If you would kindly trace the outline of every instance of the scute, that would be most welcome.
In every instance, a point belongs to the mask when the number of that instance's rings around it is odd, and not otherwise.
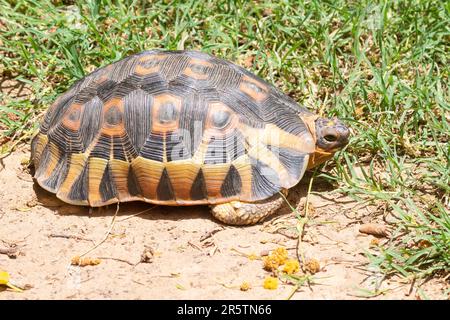
[[[50,107],[44,118],[39,133],[32,141],[32,158],[36,168],[35,178],[40,185],[67,202],[81,205],[100,206],[120,201],[140,200],[157,204],[174,205],[215,204],[238,200],[248,202],[269,198],[284,188],[290,188],[300,180],[306,169],[309,156],[314,151],[314,139],[298,115],[310,112],[271,85],[241,67],[204,53],[189,51],[165,51],[153,50],[137,54],[97,70],[77,82]]]

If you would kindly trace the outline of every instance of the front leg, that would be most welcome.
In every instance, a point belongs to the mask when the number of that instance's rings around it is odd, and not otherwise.
[[[250,203],[235,201],[211,206],[212,213],[215,218],[229,225],[252,225],[257,223],[276,212],[282,205],[284,200],[280,194],[276,194],[270,198],[260,201]]]

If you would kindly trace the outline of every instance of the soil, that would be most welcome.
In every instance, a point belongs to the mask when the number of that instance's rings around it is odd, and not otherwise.
[[[0,299],[286,299],[293,291],[293,285],[280,282],[276,290],[263,289],[263,280],[271,274],[264,270],[261,259],[251,259],[253,254],[257,257],[281,246],[287,248],[292,259],[297,256],[297,239],[296,226],[299,221],[287,204],[278,214],[259,224],[247,227],[226,226],[213,219],[207,207],[165,207],[136,202],[121,204],[114,225],[112,221],[117,208],[114,204],[106,208],[92,209],[65,204],[35,184],[24,162],[29,159],[29,148],[25,147],[4,159],[0,171],[0,269],[9,272],[13,283],[25,289],[21,294],[0,286]],[[312,276],[312,283],[301,285],[291,299],[356,299],[378,288],[378,294],[370,299],[419,299],[418,293],[410,284],[398,278],[383,279],[381,275],[369,267],[364,252],[370,251],[374,240],[382,243],[388,240],[361,234],[358,229],[362,223],[382,222],[380,208],[360,205],[344,195],[332,193],[333,187],[323,181],[315,180],[310,198],[309,220],[299,250],[306,261],[317,260],[321,269]],[[303,212],[310,177],[305,177],[299,185],[292,189],[288,198],[290,203]],[[442,280],[430,280],[420,287],[427,297],[441,299],[446,288]],[[98,248],[85,256],[100,261],[98,265],[80,266],[71,265],[72,259],[99,244]],[[241,291],[240,286],[245,281],[252,287],[246,291]],[[111,231],[105,242],[101,243],[111,227]]]

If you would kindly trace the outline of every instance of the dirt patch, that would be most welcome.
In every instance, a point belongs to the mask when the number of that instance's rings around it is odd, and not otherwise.
[[[36,185],[20,163],[29,157],[29,150],[20,150],[3,160],[4,167],[0,167],[0,246],[14,252],[0,253],[0,270],[8,271],[15,282],[28,288],[22,294],[0,288],[0,299],[192,299],[286,299],[292,291],[293,286],[282,284],[275,291],[262,288],[264,278],[270,274],[263,269],[261,260],[252,260],[242,254],[260,254],[281,246],[286,247],[292,257],[296,255],[295,227],[297,220],[287,206],[281,210],[280,214],[261,224],[249,227],[233,227],[222,225],[212,218],[207,207],[156,207],[142,203],[122,204],[109,238],[88,256],[101,259],[100,264],[82,267],[70,265],[72,258],[91,248],[103,239],[111,224],[117,206],[95,209],[67,205]],[[320,271],[314,275],[316,284],[301,287],[292,299],[352,299],[363,293],[360,289],[372,290],[380,281],[380,275],[367,269],[363,252],[369,249],[373,237],[358,233],[360,224],[372,221],[377,214],[376,208],[358,207],[352,200],[343,196],[331,199],[328,186],[318,185],[312,188],[320,193],[311,196],[311,221],[307,226],[301,247],[305,258],[316,259],[320,264]],[[375,299],[416,299],[415,292],[410,293],[410,285],[394,279],[381,281],[380,291],[386,292]],[[426,283],[421,289],[431,298],[442,298],[444,284],[436,280]],[[288,201],[301,207],[304,203],[307,187],[306,182],[293,188]],[[252,287],[243,293],[239,287],[245,281]],[[148,211],[133,217],[144,210]]]

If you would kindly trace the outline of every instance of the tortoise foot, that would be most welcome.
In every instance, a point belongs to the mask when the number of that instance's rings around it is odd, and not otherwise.
[[[248,203],[236,201],[211,206],[211,212],[215,218],[226,224],[233,225],[252,225],[257,223],[276,212],[282,205],[284,200],[282,196],[277,194],[270,198],[260,201],[252,203]]]

